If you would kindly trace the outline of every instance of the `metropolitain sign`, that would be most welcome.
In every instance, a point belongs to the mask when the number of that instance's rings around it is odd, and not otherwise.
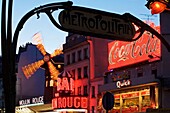
[[[108,44],[108,60],[109,64],[108,68],[109,70],[111,69],[118,68],[120,67],[129,65],[134,64],[145,61],[149,61],[151,58],[148,56],[151,55],[156,60],[160,59],[161,55],[161,47],[160,43],[161,43],[159,39],[148,32],[144,32],[144,34],[137,40],[132,42],[118,41],[113,41]],[[154,26],[152,23],[152,28],[153,26],[159,33],[159,26]],[[153,59],[152,61],[154,61]]]
[[[136,33],[134,25],[130,22],[127,21],[127,18],[122,15],[111,13],[93,9],[82,7],[72,6],[71,8],[61,11],[59,15],[59,22],[61,25],[62,29],[68,32],[90,36],[94,36],[100,38],[113,39],[115,40],[132,41]]]

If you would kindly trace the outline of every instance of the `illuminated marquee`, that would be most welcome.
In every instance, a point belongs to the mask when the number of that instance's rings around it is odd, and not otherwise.
[[[62,91],[67,92],[71,91],[72,93],[74,90],[74,82],[73,78],[64,77],[62,78],[58,78],[57,81],[57,91],[60,92]]]
[[[136,41],[130,42],[118,41],[114,41],[108,44],[108,60],[109,64],[108,68],[109,70],[112,69],[128,65],[138,63],[144,61],[150,60],[151,59],[147,56],[152,55],[153,57],[157,57],[160,58],[160,40],[157,38],[152,36],[152,34],[146,32]],[[154,27],[159,33],[159,27],[157,27],[151,26]]]
[[[52,100],[52,108],[54,109],[58,109],[73,108],[82,108],[86,109],[88,105],[87,106],[88,101],[87,97],[80,97],[76,96],[74,97],[57,97],[53,99]]]
[[[55,109],[87,109],[88,103],[88,98],[83,96],[81,96],[73,95],[74,89],[74,80],[71,75],[67,72],[63,72],[62,76],[60,77],[58,77],[57,82],[57,87],[56,87],[57,89],[55,94],[55,98],[52,99],[52,108]]]

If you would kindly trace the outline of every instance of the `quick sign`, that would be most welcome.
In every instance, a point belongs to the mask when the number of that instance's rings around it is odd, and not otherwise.
[[[130,86],[131,85],[131,81],[129,80],[125,80],[121,81],[117,81],[116,84],[117,88],[121,88],[126,86]]]
[[[81,7],[72,6],[72,8],[68,10],[64,10],[60,12],[59,17],[59,22],[64,29],[64,30],[69,31],[73,33],[77,33],[77,32],[84,35],[93,36],[101,38],[105,38],[118,40],[131,41],[132,39],[135,35],[135,29],[132,23],[126,21],[126,19],[121,15],[115,14],[97,10]]]

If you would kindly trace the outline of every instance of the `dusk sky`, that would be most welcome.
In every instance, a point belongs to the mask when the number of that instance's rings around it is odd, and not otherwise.
[[[65,32],[60,30],[53,25],[45,14],[40,14],[40,18],[38,20],[36,15],[32,16],[24,25],[23,28],[20,32],[20,34],[18,40],[18,44],[17,51],[19,46],[23,46],[28,42],[32,42],[32,36],[37,32],[41,33],[43,41],[44,46],[48,53],[52,53],[56,48],[60,48],[63,46],[61,45],[65,43],[65,38],[68,34]],[[113,13],[120,14],[129,13],[138,18],[142,20],[147,20],[149,16],[149,20],[153,21],[156,25],[159,25],[159,15],[157,15],[151,16],[150,12],[145,6],[145,5],[147,1],[145,0],[69,0],[72,1],[74,6],[81,6],[96,9],[105,11]],[[13,32],[14,32],[17,25],[21,18],[28,12],[36,7],[50,3],[61,2],[65,2],[65,0],[14,0],[13,7]],[[57,15],[60,11],[55,10],[57,11],[53,12],[55,13],[56,20],[58,20],[58,16]],[[1,0],[0,5],[0,11],[1,13],[2,0]],[[1,49],[0,51],[0,56],[1,54]]]

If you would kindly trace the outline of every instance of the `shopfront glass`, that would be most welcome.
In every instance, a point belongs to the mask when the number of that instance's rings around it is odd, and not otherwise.
[[[152,107],[151,102],[150,89],[148,88],[146,89],[139,90],[133,91],[129,91],[121,93],[116,93],[115,91],[114,95],[115,99],[115,103],[113,109],[109,112],[112,113],[127,113],[142,112],[146,112],[147,107],[148,108],[151,108]],[[157,89],[156,87],[155,90],[155,97],[154,95],[155,100],[156,104],[155,102],[156,107],[158,106],[157,101],[158,103],[158,98],[156,98],[158,94]]]

